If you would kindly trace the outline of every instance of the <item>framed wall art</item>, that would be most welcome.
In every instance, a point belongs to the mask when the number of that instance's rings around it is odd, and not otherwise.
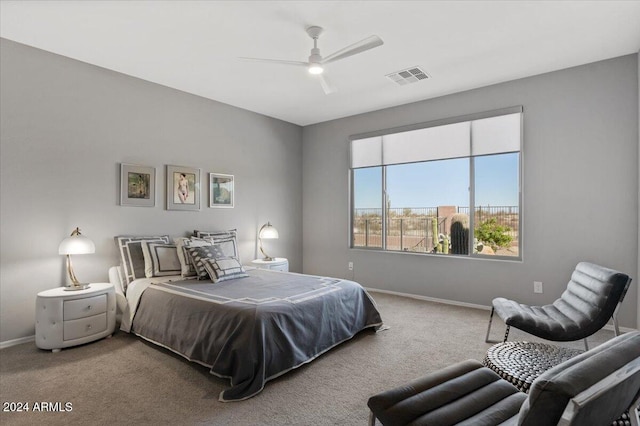
[[[120,205],[125,206],[152,207],[155,206],[155,192],[156,170],[154,167],[122,163],[120,169],[121,173],[120,180]]]
[[[209,198],[210,202],[209,207],[214,208],[234,208],[234,176],[232,175],[215,173],[209,173]]]
[[[167,200],[167,210],[200,211],[200,169],[188,167],[180,166],[167,165],[166,178]]]

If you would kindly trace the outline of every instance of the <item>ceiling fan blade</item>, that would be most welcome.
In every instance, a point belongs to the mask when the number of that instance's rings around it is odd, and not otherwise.
[[[272,63],[286,65],[290,65],[303,66],[308,67],[309,64],[307,62],[295,61],[273,59],[255,58],[245,57],[239,57],[238,59],[256,62]]]
[[[374,35],[365,39],[353,44],[334,53],[324,58],[322,64],[331,62],[351,56],[365,51],[383,45],[383,40],[379,37]]]
[[[321,85],[325,94],[330,94],[336,92],[336,89],[330,82],[323,74],[321,74],[317,77],[319,77]]]

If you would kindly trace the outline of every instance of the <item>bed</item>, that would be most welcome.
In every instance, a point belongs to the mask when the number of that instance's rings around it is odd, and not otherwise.
[[[246,277],[214,283],[210,280],[184,279],[181,275],[134,279],[123,289],[121,272],[115,267],[109,271],[110,279],[119,291],[118,299],[122,312],[121,329],[181,355],[187,359],[205,366],[216,376],[229,379],[232,386],[220,393],[219,400],[224,402],[244,400],[258,394],[264,387],[266,382],[315,359],[320,355],[368,328],[381,329],[382,320],[373,300],[362,286],[352,281],[332,278],[258,269],[247,269]]]

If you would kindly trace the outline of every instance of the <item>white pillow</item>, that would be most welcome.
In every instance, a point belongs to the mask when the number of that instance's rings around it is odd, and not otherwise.
[[[145,265],[145,274],[147,278],[162,276],[177,275],[181,275],[181,263],[178,257],[176,245],[159,243],[146,241],[142,241],[142,248]]]

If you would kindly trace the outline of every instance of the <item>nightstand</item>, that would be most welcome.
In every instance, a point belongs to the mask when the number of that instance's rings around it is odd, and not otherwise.
[[[256,259],[251,262],[251,265],[257,268],[263,269],[267,269],[288,272],[289,270],[288,258],[273,258],[275,259],[270,261],[261,259]]]
[[[62,287],[40,292],[37,296],[36,307],[36,331],[35,342],[37,347],[58,352],[62,348],[91,342],[112,335],[115,329],[116,303],[114,285],[107,283],[91,283],[89,289],[74,291],[67,291]]]

